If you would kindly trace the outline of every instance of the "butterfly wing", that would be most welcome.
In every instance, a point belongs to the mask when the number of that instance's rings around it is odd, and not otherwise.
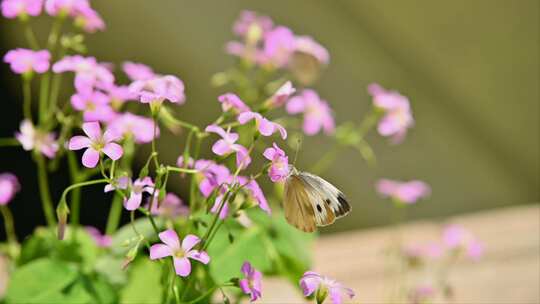
[[[310,202],[311,200],[306,187],[306,183],[301,179],[299,175],[291,175],[287,180],[285,184],[284,195],[284,208],[286,220],[292,225],[305,232],[313,232],[316,228],[315,215],[314,210]]]

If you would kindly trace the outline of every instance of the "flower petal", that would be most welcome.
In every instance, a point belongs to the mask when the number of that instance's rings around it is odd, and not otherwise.
[[[142,199],[142,194],[140,193],[131,192],[129,199],[125,200],[124,203],[124,207],[128,210],[130,211],[135,210],[140,206]]]
[[[91,142],[89,138],[85,136],[73,136],[70,140],[68,145],[68,149],[71,150],[77,150],[89,147],[91,144]]]
[[[212,151],[216,154],[222,156],[228,154],[233,151],[232,150],[231,147],[225,140],[221,139],[217,141],[216,141],[212,147]]]
[[[177,234],[175,230],[171,229],[169,229],[159,233],[159,237],[161,241],[173,249],[179,249],[180,247],[180,242]]]
[[[200,242],[200,238],[194,235],[188,234],[182,241],[182,249],[187,252],[189,251],[196,245]]]
[[[188,257],[192,259],[196,260],[204,264],[208,264],[210,260],[210,258],[206,252],[202,251],[193,250],[188,253]]]
[[[101,136],[101,128],[99,123],[97,122],[85,122],[87,123],[83,123],[82,127],[85,134],[87,134],[90,139],[94,141],[95,140],[100,138]]]
[[[258,113],[254,112],[244,112],[238,115],[237,119],[240,124],[244,124],[253,119],[259,120],[259,119],[263,117]]]
[[[151,246],[150,251],[150,259],[154,260],[156,259],[160,259],[172,255],[172,251],[171,250],[167,245],[163,244],[155,244]]]
[[[109,143],[105,145],[102,150],[104,154],[110,157],[110,158],[114,160],[118,160],[123,154],[123,150],[121,146],[119,144],[115,143]]]
[[[190,262],[188,258],[174,258],[173,260],[176,274],[181,276],[184,277],[188,276],[191,272],[191,266]]]
[[[258,129],[262,136],[270,136],[274,133],[275,129],[275,127],[274,123],[265,118],[262,118],[259,120]]]
[[[99,160],[100,154],[98,151],[90,147],[83,154],[82,159],[82,163],[85,167],[90,168],[95,168]]]

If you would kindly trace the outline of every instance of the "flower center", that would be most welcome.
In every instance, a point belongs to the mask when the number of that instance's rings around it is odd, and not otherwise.
[[[93,148],[98,151],[100,151],[104,148],[105,144],[105,143],[104,139],[100,137],[92,142],[92,148]]]
[[[182,248],[178,248],[180,249],[175,250],[174,255],[174,257],[178,258],[182,258],[186,257],[186,253]]]

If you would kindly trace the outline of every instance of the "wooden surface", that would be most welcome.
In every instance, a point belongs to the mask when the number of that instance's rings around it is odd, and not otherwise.
[[[402,226],[399,234],[404,242],[422,242],[439,238],[442,226],[448,223],[460,224],[475,234],[485,247],[485,253],[481,260],[474,262],[463,258],[453,267],[449,276],[455,292],[454,300],[448,303],[470,304],[483,303],[525,304],[540,303],[540,205],[529,205],[463,215],[435,222],[431,221],[411,222]],[[396,236],[396,230],[389,228],[377,228],[373,229],[335,234],[321,237],[315,247],[315,270],[321,273],[334,278],[354,289],[357,295],[352,303],[388,303],[385,295],[386,289],[394,279],[393,272],[389,271],[387,259],[383,253]],[[286,282],[269,280],[264,285],[264,297],[262,303],[305,303],[300,294]],[[437,299],[437,303],[449,302]]]

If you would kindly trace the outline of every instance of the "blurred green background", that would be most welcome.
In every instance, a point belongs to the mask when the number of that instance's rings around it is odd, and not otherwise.
[[[353,205],[353,213],[325,231],[340,230],[391,223],[390,204],[376,196],[373,185],[379,177],[426,180],[433,188],[433,196],[410,209],[410,218],[433,217],[510,205],[540,202],[539,185],[540,160],[539,153],[540,130],[539,121],[540,47],[539,0],[465,0],[449,1],[417,0],[397,1],[383,0],[223,1],[129,0],[97,1],[92,3],[106,21],[108,30],[88,37],[89,52],[103,61],[118,63],[127,59],[146,63],[159,72],[179,75],[186,84],[187,104],[178,109],[181,118],[205,126],[221,111],[215,98],[224,91],[211,87],[209,81],[212,75],[227,68],[235,61],[223,52],[224,43],[233,38],[231,27],[241,10],[249,9],[271,16],[276,23],[291,27],[298,34],[311,35],[330,50],[331,62],[315,88],[335,109],[337,122],[360,121],[369,108],[371,101],[365,89],[370,82],[378,82],[409,97],[412,103],[416,124],[402,145],[392,146],[374,133],[369,136],[378,158],[378,166],[371,168],[353,150],[345,151],[324,177],[336,184],[346,193]],[[330,148],[332,141],[322,136],[305,139],[297,165],[301,169],[307,168]],[[173,164],[180,153],[182,140],[169,135],[159,141],[159,148]],[[21,45],[23,37],[16,24],[4,22],[2,33],[7,48]]]

